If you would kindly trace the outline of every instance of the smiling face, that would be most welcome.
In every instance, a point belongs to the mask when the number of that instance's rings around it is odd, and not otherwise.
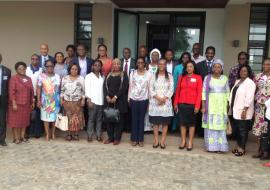
[[[77,48],[77,52],[78,56],[83,57],[87,56],[86,55],[86,50],[84,46],[83,45],[79,45]]]
[[[136,65],[137,63],[137,67],[140,71],[141,70],[145,68],[145,60],[141,58],[138,59]]]
[[[174,56],[172,51],[166,51],[165,55],[165,59],[169,62],[172,61],[172,60]]]
[[[101,72],[102,65],[101,62],[97,61],[95,61],[92,67],[93,71],[93,72],[97,73]]]
[[[205,55],[206,55],[207,60],[209,60],[210,61],[211,59],[212,61],[215,55],[215,53],[213,49],[208,49]]]
[[[217,63],[213,65],[213,74],[220,75],[221,75],[222,72],[222,68],[221,64],[217,64]]]
[[[182,58],[182,62],[185,66],[189,60],[190,61],[188,54],[184,54]]]
[[[78,74],[79,70],[77,65],[73,65],[70,69],[70,75],[74,77],[78,76],[79,72]]]
[[[49,49],[47,44],[42,44],[40,48],[41,55],[46,56],[48,55]]]
[[[200,45],[198,44],[194,44],[193,48],[192,49],[193,54],[196,55],[200,54]]]
[[[139,57],[146,57],[148,52],[147,53],[147,49],[145,47],[141,47],[139,50]]]
[[[75,52],[73,48],[69,47],[71,48],[68,48],[66,52],[67,52],[68,57],[72,57],[71,58],[75,56]]]
[[[31,65],[35,67],[39,65],[39,57],[37,55],[33,55],[31,58]]]
[[[26,73],[26,67],[22,65],[20,65],[17,69],[17,71],[16,69],[17,74],[21,75],[25,75]]]
[[[247,67],[242,67],[240,71],[240,78],[242,79],[246,79],[248,76],[248,71]]]
[[[112,62],[112,70],[115,72],[119,72],[121,69],[121,63],[119,59],[114,59]]]
[[[166,70],[166,60],[162,59],[160,61],[159,59],[158,66],[158,70],[161,71],[161,72]]]
[[[151,56],[152,62],[154,62],[155,63],[159,61],[159,53],[157,52],[153,52]]]
[[[46,73],[51,74],[55,73],[54,72],[54,65],[51,61],[47,61],[49,62],[46,62],[45,69],[46,67]]]
[[[241,54],[238,59],[238,63],[241,65],[243,65],[247,63],[248,59],[245,54]]]
[[[188,62],[186,68],[187,73],[189,74],[193,74],[195,69],[193,64],[190,62]]]
[[[63,54],[59,53],[58,54],[57,53],[55,58],[56,62],[62,64],[60,63],[64,63],[64,58]]]
[[[123,50],[123,56],[125,59],[129,59],[131,55],[130,49],[126,48]]]
[[[107,50],[104,46],[100,46],[98,49],[98,54],[100,57],[104,57],[107,56]]]
[[[264,59],[263,66],[263,72],[270,72],[270,59],[266,59],[265,61]]]

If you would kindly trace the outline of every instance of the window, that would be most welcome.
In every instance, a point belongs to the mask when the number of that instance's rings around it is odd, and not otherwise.
[[[81,43],[85,45],[86,45],[88,52],[89,56],[91,52],[91,47],[92,29],[92,5],[86,4],[76,4],[75,7],[75,33],[74,37],[75,37],[74,41],[76,44]]]
[[[250,56],[250,64],[252,68],[255,73],[261,72],[262,68],[262,60],[268,56],[269,39],[270,31],[269,29],[270,25],[270,5],[266,5],[262,4],[260,5],[252,5],[251,7],[250,20],[249,35],[248,48],[248,52]]]

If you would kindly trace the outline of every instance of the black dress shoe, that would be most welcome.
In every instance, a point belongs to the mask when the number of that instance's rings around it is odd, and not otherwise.
[[[7,146],[7,143],[5,142],[1,142],[3,143],[0,143],[1,146]]]

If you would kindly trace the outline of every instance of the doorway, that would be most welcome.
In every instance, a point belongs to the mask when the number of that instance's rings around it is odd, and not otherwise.
[[[114,57],[122,57],[122,49],[125,47],[129,47],[133,53],[131,54],[135,59],[137,56],[137,50],[140,45],[146,45],[149,52],[153,49],[158,48],[161,52],[164,56],[164,52],[169,48],[175,50],[175,58],[178,60],[183,52],[192,50],[192,45],[198,41],[201,45],[201,51],[203,51],[204,34],[205,20],[205,12],[157,12],[153,13],[145,12],[132,12],[116,9],[115,16],[115,44],[114,48],[115,52]],[[131,20],[127,20],[127,18],[132,18]],[[130,44],[133,46],[128,46]]]

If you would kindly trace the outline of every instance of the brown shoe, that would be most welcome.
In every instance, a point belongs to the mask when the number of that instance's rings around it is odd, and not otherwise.
[[[139,147],[144,147],[144,142],[140,142],[138,143]]]
[[[113,141],[109,139],[107,139],[104,143],[104,144],[108,144],[113,143]]]
[[[136,146],[137,144],[137,142],[133,141],[131,143],[132,146]]]
[[[113,145],[119,145],[120,143],[120,141],[115,141],[114,140]]]
[[[102,142],[102,138],[101,137],[97,137],[97,140],[98,142]]]
[[[92,138],[88,138],[87,140],[89,143],[93,142]]]

